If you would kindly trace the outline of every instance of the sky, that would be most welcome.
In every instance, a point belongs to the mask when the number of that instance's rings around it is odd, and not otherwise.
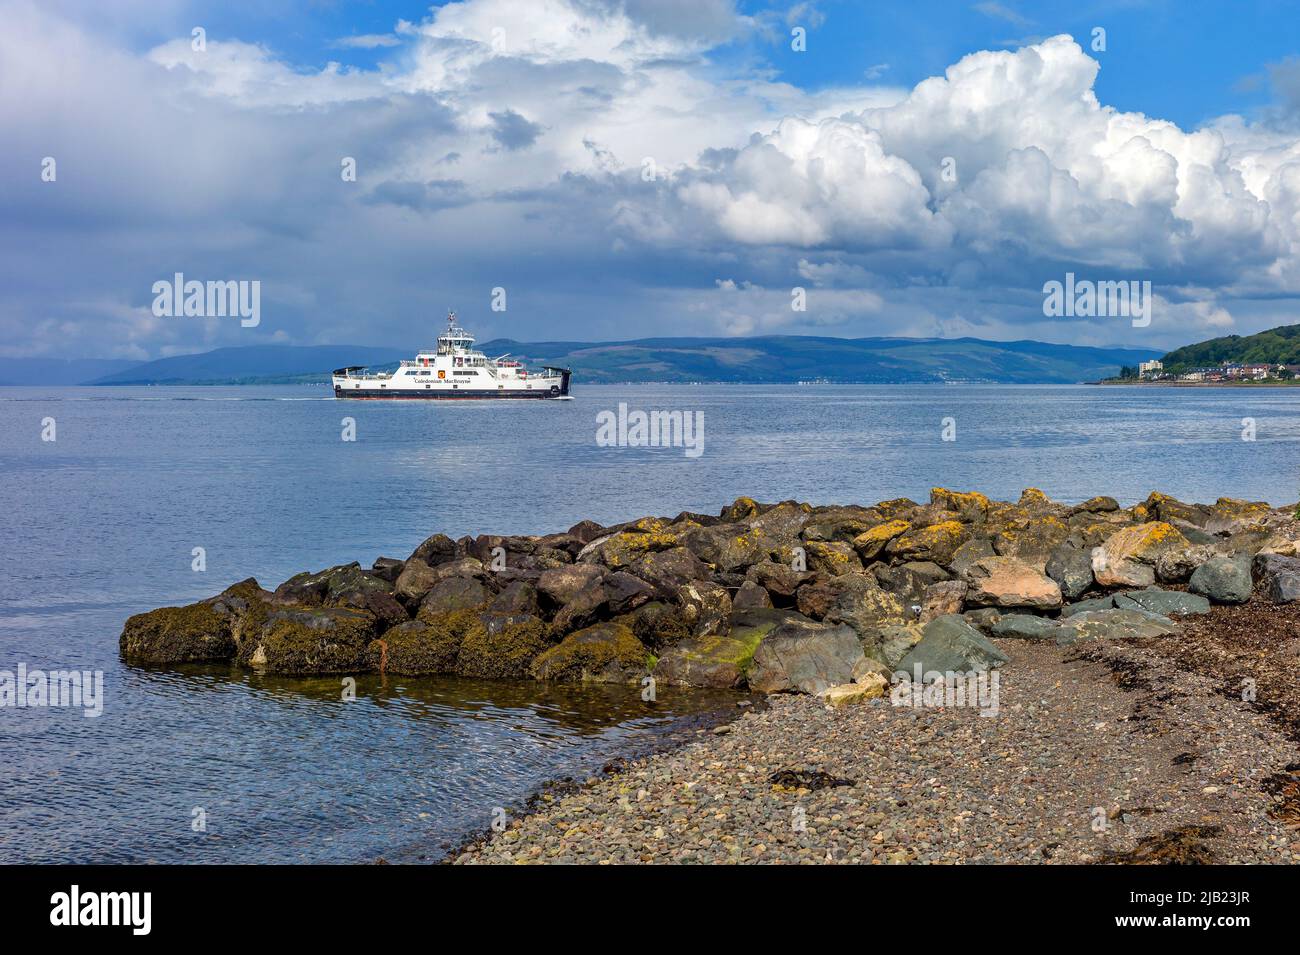
[[[450,307],[478,337],[532,341],[783,334],[1021,339],[1158,349],[1300,321],[1300,17],[1289,3],[1113,2],[733,2],[729,0],[465,0],[447,3],[262,0],[0,1],[0,356],[145,359],[255,343],[428,346]],[[1046,314],[1044,283],[1082,279],[1152,283],[1151,321]],[[189,280],[259,282],[260,319],[156,315],[154,285],[179,273]]]

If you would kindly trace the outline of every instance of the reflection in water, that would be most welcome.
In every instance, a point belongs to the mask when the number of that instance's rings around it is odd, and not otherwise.
[[[439,856],[439,848],[489,824],[495,807],[517,807],[525,794],[549,779],[586,773],[631,747],[648,747],[688,716],[704,710],[733,711],[740,695],[660,688],[655,702],[644,702],[637,686],[578,686],[366,675],[356,678],[356,699],[345,702],[342,676],[305,679],[261,675],[222,667],[187,666],[176,669],[124,669],[113,721],[85,720],[68,711],[20,711],[35,744],[16,749],[22,780],[0,791],[0,861],[154,862],[365,861],[382,855],[394,862]],[[195,833],[192,822],[201,814],[207,831]],[[100,746],[102,730],[110,730],[113,744]]]

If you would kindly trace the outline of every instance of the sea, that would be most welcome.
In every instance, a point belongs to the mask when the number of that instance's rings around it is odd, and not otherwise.
[[[741,701],[726,694],[664,689],[649,703],[637,687],[571,687],[444,678],[360,677],[349,700],[339,677],[304,679],[265,676],[223,666],[132,668],[118,658],[123,620],[140,611],[199,600],[251,575],[269,589],[298,571],[409,553],[430,534],[550,533],[588,518],[608,524],[647,515],[718,511],[738,496],[829,504],[927,497],[935,485],[1015,500],[1030,485],[1068,503],[1105,493],[1129,505],[1156,489],[1195,502],[1229,496],[1282,504],[1300,499],[1300,391],[1284,388],[1168,388],[1107,386],[587,385],[575,380],[573,400],[536,402],[336,402],[325,386],[0,388],[0,674],[58,669],[103,674],[102,714],[88,717],[86,707],[0,707],[0,863],[194,863],[436,861],[451,847],[522,810],[526,797],[551,780],[587,777],[621,755],[655,745],[703,714]],[[694,445],[643,443],[636,412],[689,415]],[[611,418],[634,425],[600,431]]]

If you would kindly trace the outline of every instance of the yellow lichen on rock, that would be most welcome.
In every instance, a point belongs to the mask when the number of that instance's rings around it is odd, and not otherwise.
[[[852,545],[864,561],[876,558],[888,543],[896,537],[908,531],[912,526],[910,522],[898,518],[876,526],[855,537]]]
[[[949,520],[908,531],[892,539],[886,549],[889,554],[911,560],[928,561],[946,565],[951,560],[955,552],[968,537],[967,526],[956,520]]]
[[[987,496],[979,492],[959,492],[940,487],[931,488],[931,503],[959,514],[963,520],[973,520],[982,519],[987,516],[990,502]]]

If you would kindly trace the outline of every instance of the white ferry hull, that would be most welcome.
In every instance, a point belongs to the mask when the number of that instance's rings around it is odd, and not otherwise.
[[[417,383],[413,385],[391,381],[379,382],[373,379],[358,379],[336,373],[333,377],[334,394],[337,399],[366,400],[495,400],[499,399],[540,400],[569,398],[570,373],[568,369],[559,369],[559,379],[543,378],[488,387],[475,387],[473,383],[441,380]]]
[[[393,372],[370,373],[363,367],[354,365],[333,371],[332,382],[336,399],[367,400],[484,400],[507,399],[541,400],[569,398],[570,369],[546,366],[541,373],[531,373],[519,361],[507,360],[507,355],[491,359],[473,347],[474,337],[456,325],[454,312],[448,312],[448,328],[438,337],[436,350],[420,350],[413,360],[402,360]]]

